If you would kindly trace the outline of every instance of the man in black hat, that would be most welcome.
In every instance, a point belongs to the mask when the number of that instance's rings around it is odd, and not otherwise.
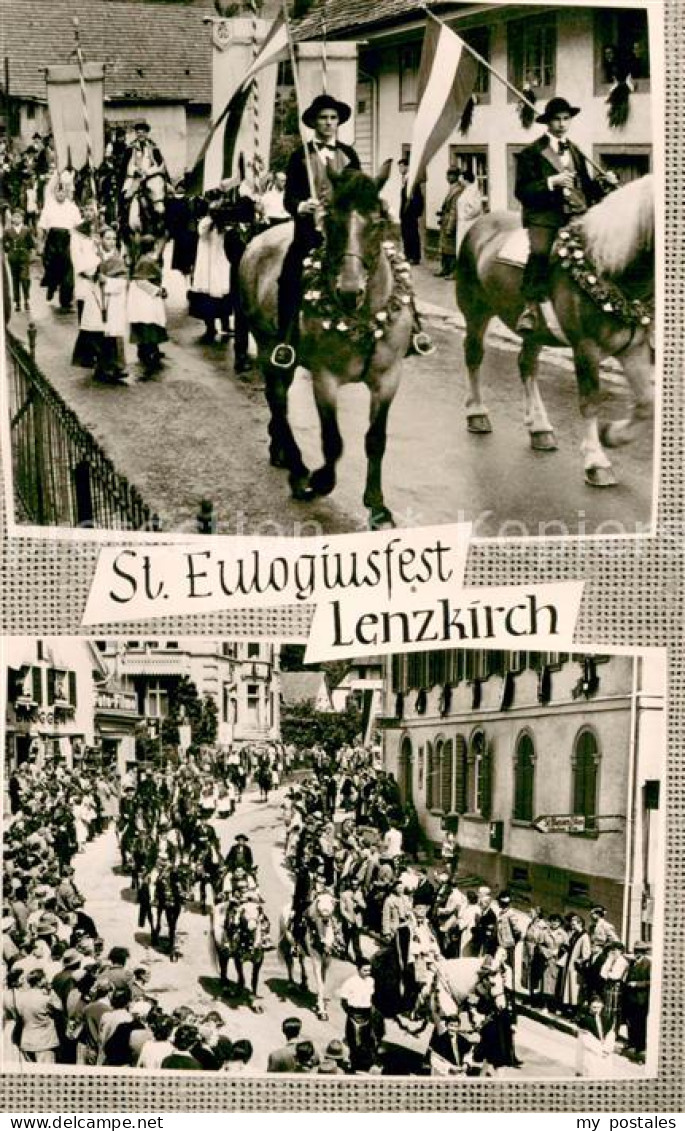
[[[249,872],[253,867],[253,856],[252,851],[249,845],[249,838],[244,834],[238,834],[235,839],[235,842],[230,849],[225,858],[225,863],[227,868],[230,872],[234,872],[239,868]]]
[[[158,174],[168,177],[165,161],[160,149],[150,136],[150,125],[142,120],[134,123],[135,139],[124,149],[119,168],[120,193],[124,204],[128,203],[147,179]],[[154,207],[159,223],[163,221],[163,202],[155,202]]]
[[[281,368],[291,368],[296,361],[297,322],[301,299],[303,261],[309,252],[321,242],[320,225],[323,210],[330,198],[332,189],[329,171],[340,173],[346,168],[361,169],[357,153],[353,148],[337,140],[338,127],[350,119],[350,106],[325,93],[316,97],[302,115],[303,124],[314,130],[314,138],[306,145],[313,182],[310,186],[304,146],[293,151],[287,169],[283,204],[295,221],[295,233],[284,260],[278,287],[278,322],[279,342],[272,354],[272,363]]]
[[[535,332],[542,324],[540,305],[548,296],[549,258],[557,232],[574,216],[582,214],[605,195],[607,187],[591,176],[586,158],[577,146],[567,140],[571,120],[580,112],[580,108],[573,106],[563,97],[554,97],[547,104],[544,112],[536,120],[547,127],[547,132],[520,152],[517,156],[515,195],[522,205],[522,223],[529,233],[530,249],[522,280],[522,292],[526,305],[516,324],[516,330],[522,334]],[[614,174],[605,174],[606,185],[613,187],[617,182]]]

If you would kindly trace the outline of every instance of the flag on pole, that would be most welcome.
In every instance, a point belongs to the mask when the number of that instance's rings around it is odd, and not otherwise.
[[[260,50],[243,77],[240,84],[231,96],[218,118],[212,124],[199,152],[194,165],[187,179],[188,192],[197,193],[201,192],[204,181],[204,164],[206,155],[218,129],[224,125],[224,176],[231,176],[235,144],[254,79],[260,70],[269,65],[278,63],[288,57],[288,44],[286,23],[281,13],[274,21],[261,46]]]
[[[413,129],[407,183],[407,191],[410,195],[416,183],[423,179],[427,164],[455,130],[474,89],[478,67],[478,63],[462,39],[445,24],[430,17],[426,26],[418,77],[418,106]]]

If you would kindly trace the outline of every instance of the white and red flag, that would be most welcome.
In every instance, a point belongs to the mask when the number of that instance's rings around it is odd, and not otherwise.
[[[430,17],[426,26],[418,77],[418,104],[412,135],[407,190],[410,195],[415,184],[423,180],[427,164],[449,138],[457,126],[474,90],[478,66],[478,62],[462,39],[445,24]]]

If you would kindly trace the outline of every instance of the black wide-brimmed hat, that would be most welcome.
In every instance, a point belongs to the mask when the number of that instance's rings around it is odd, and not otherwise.
[[[322,111],[327,109],[334,110],[338,115],[340,125],[349,120],[352,112],[350,106],[328,94],[321,94],[316,97],[302,115],[302,120],[304,124],[310,128],[315,128],[316,118]]]
[[[552,118],[561,113],[567,113],[570,117],[574,117],[580,113],[580,107],[572,106],[564,97],[555,97],[548,101],[543,114],[537,116],[536,121],[542,124],[548,124]]]
[[[136,122],[135,122],[133,127],[135,131],[142,130],[149,132],[151,128],[149,123],[142,119]]]

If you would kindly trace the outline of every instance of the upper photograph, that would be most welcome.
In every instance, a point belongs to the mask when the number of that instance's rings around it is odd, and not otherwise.
[[[662,14],[659,4],[590,5],[387,0],[364,6],[356,0],[175,0],[8,0],[0,114],[1,214],[5,340],[1,411],[4,482],[13,534],[54,526],[101,537],[108,531],[309,536],[467,521],[483,539],[645,535],[653,532],[658,466],[660,323],[655,274],[661,255],[663,159]]]

